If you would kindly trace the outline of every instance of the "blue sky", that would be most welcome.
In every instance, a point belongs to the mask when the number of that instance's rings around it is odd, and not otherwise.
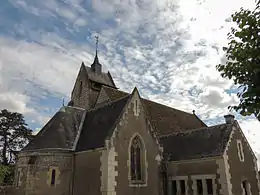
[[[99,34],[99,57],[105,71],[110,71],[118,87],[122,90],[130,92],[136,85],[143,97],[192,113],[192,110],[196,110],[196,114],[209,125],[225,122],[223,116],[228,113],[227,107],[238,102],[232,81],[221,78],[215,67],[219,62],[226,62],[222,49],[227,43],[227,34],[233,24],[230,19],[230,15],[241,7],[254,8],[254,0],[233,0],[229,1],[201,0],[106,0],[46,0],[42,1],[30,0],[1,0],[0,5],[0,107],[23,113],[30,127],[35,130],[41,128],[62,105],[62,97],[67,103],[82,60],[89,66],[93,60],[95,49],[95,35]],[[256,152],[260,152],[260,146],[255,141],[260,138],[258,121],[251,117],[242,117],[236,114],[246,136]]]

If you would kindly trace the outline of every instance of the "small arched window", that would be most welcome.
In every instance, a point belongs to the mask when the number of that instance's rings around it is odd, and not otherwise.
[[[56,175],[56,171],[57,170],[53,169],[51,175],[51,186],[55,185]]]
[[[137,136],[132,139],[130,150],[130,161],[131,177],[131,181],[134,183],[141,183],[145,181],[144,168],[144,147],[142,142],[139,136]]]

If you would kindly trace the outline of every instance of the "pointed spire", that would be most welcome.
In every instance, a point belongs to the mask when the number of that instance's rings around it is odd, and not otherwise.
[[[96,52],[93,64],[92,63],[91,68],[94,72],[98,73],[101,73],[101,64],[99,63],[98,54],[98,36],[95,36],[96,40]]]
[[[100,37],[96,36],[95,35],[96,41],[96,52],[94,62],[93,64],[99,64],[98,53],[98,38]]]

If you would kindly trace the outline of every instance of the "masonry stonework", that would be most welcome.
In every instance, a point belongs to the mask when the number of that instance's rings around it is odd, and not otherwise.
[[[71,153],[61,152],[55,152],[55,156],[52,151],[48,152],[37,152],[29,154],[23,153],[25,154],[20,155],[17,164],[17,170],[21,170],[20,178],[21,184],[15,188],[19,189],[23,189],[23,192],[27,195],[46,195],[44,194],[55,195],[59,194],[66,195],[70,195],[70,187],[72,168],[72,160],[73,156]],[[50,185],[50,176],[49,174],[52,169],[56,169],[56,174],[55,185],[53,186]],[[36,154],[36,160],[34,164],[28,164],[30,157]]]
[[[231,176],[232,189],[232,193],[235,195],[243,195],[241,185],[243,180],[249,181],[251,189],[251,194],[254,195],[259,195],[259,186],[257,178],[257,172],[255,168],[257,166],[255,157],[249,145],[242,132],[237,128],[236,128],[232,137],[232,139],[227,151],[228,159],[227,161],[229,165],[229,172]],[[238,153],[237,140],[241,140],[243,149],[244,157],[245,160],[242,162],[240,161]]]
[[[75,156],[74,172],[73,191],[73,195],[82,195],[86,194],[101,195],[100,187],[101,185],[101,174],[102,174],[100,169],[101,165],[101,161],[100,160],[103,150],[97,150],[89,151],[76,153]]]
[[[159,148],[156,141],[150,133],[149,125],[147,123],[145,117],[144,112],[141,111],[143,108],[137,92],[131,99],[128,105],[125,109],[123,115],[116,128],[116,131],[114,131],[114,136],[113,143],[115,147],[115,150],[117,153],[116,159],[117,163],[117,169],[118,175],[116,178],[116,194],[121,195],[119,194],[130,195],[134,194],[151,195],[159,195],[159,166],[156,160],[156,157],[159,153]],[[147,183],[145,185],[141,185],[137,186],[133,185],[129,182],[129,170],[130,168],[128,147],[129,148],[130,141],[133,135],[137,134],[137,133],[141,136],[144,142],[146,150],[146,160],[145,167]],[[136,100],[139,106],[136,109]]]

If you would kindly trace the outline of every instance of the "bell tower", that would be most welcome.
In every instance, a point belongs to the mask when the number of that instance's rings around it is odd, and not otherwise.
[[[90,67],[86,66],[83,61],[82,63],[79,72],[77,76],[75,84],[73,90],[71,94],[71,101],[68,103],[68,107],[69,106],[79,107],[85,109],[90,109],[94,107],[98,96],[101,89],[102,85],[108,86],[113,88],[117,88],[114,82],[110,73],[108,72],[106,73],[102,72],[102,66],[99,62],[98,55],[98,38],[96,35],[96,52],[94,60]]]

